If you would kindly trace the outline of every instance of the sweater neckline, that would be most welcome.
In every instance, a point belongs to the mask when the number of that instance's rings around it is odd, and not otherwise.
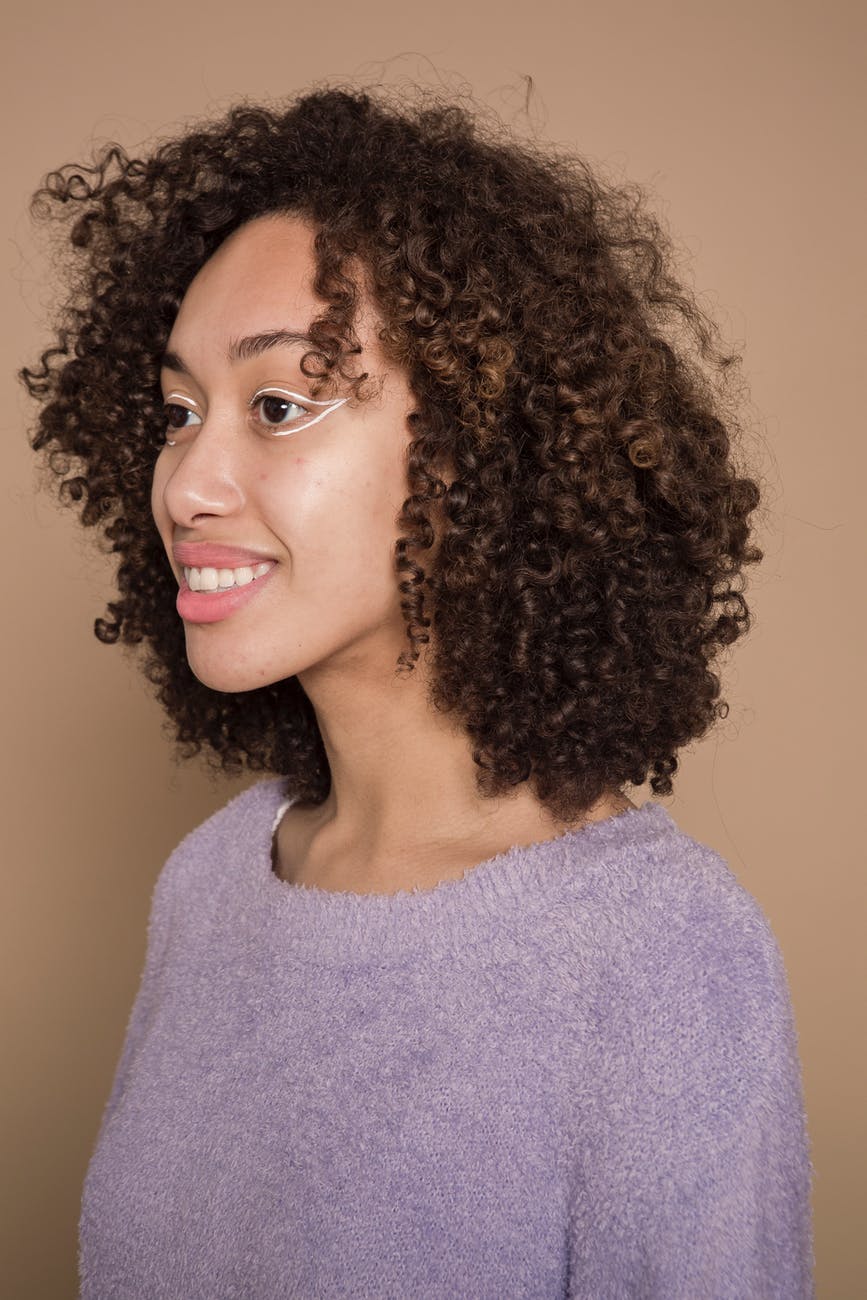
[[[678,829],[666,809],[653,800],[529,846],[514,845],[468,868],[461,877],[443,881],[432,888],[403,889],[389,894],[337,891],[284,881],[272,870],[273,820],[287,799],[286,780],[280,777],[253,786],[255,829],[249,845],[258,893],[269,919],[290,933],[292,953],[325,962],[375,956],[379,961],[397,958],[411,950],[447,950],[482,941],[517,911],[525,917],[551,905],[551,893],[569,882],[582,887],[621,854]]]

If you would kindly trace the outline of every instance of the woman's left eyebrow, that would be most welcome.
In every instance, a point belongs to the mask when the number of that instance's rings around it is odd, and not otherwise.
[[[309,335],[295,331],[280,329],[243,337],[230,343],[226,356],[229,362],[252,359],[273,348],[301,343],[316,346]]]
[[[298,344],[308,344],[315,346],[314,342],[308,335],[298,331],[279,329],[242,337],[231,342],[226,353],[226,358],[230,363],[252,359],[274,348]],[[179,353],[168,349],[161,358],[161,368],[189,376],[191,372]]]

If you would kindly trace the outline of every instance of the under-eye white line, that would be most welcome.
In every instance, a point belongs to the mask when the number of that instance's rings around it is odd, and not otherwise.
[[[289,390],[269,386],[254,396],[251,404],[256,402],[261,397],[277,394],[286,396],[301,405],[312,405],[326,408],[304,422],[303,417],[290,428],[280,430],[275,426],[265,426],[273,436],[281,436],[305,430],[321,420],[346,402],[349,398],[332,399],[328,401],[321,401],[293,393]]]

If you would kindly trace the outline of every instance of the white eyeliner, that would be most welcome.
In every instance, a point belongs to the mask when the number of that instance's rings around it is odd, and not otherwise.
[[[290,398],[297,404],[303,406],[310,405],[325,408],[303,424],[296,424],[293,428],[280,431],[270,426],[264,426],[271,430],[272,436],[282,436],[307,429],[346,402],[348,398],[331,399],[325,401],[303,396],[281,388],[268,386],[264,389],[256,392],[250,402],[251,409],[261,397],[276,394]],[[167,405],[172,398],[180,398],[185,405],[185,409],[198,413],[190,403],[190,399],[177,392],[170,392],[164,400]],[[166,445],[175,447],[177,441],[166,438]]]
[[[273,436],[282,436],[307,429],[346,402],[347,398],[334,399],[323,401],[303,396],[275,386],[266,386],[265,389],[257,391],[251,400],[251,407],[261,397],[276,394],[288,397],[300,405],[311,405],[325,408],[317,415],[303,423],[297,424],[292,428],[280,431],[271,426],[267,426],[270,430]]]
[[[190,399],[177,392],[173,391],[168,394],[164,400],[164,404],[168,404],[172,398],[180,398],[185,405],[185,409],[191,410],[197,414],[192,405],[189,405]],[[172,440],[166,437],[165,441],[167,446],[176,446],[176,440]]]

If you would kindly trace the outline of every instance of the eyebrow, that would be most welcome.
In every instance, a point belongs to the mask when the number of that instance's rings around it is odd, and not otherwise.
[[[254,358],[272,349],[302,343],[316,345],[309,335],[295,331],[280,329],[243,337],[232,341],[226,353],[226,359],[231,363]],[[167,349],[161,359],[161,368],[191,377],[191,371],[178,353]]]

